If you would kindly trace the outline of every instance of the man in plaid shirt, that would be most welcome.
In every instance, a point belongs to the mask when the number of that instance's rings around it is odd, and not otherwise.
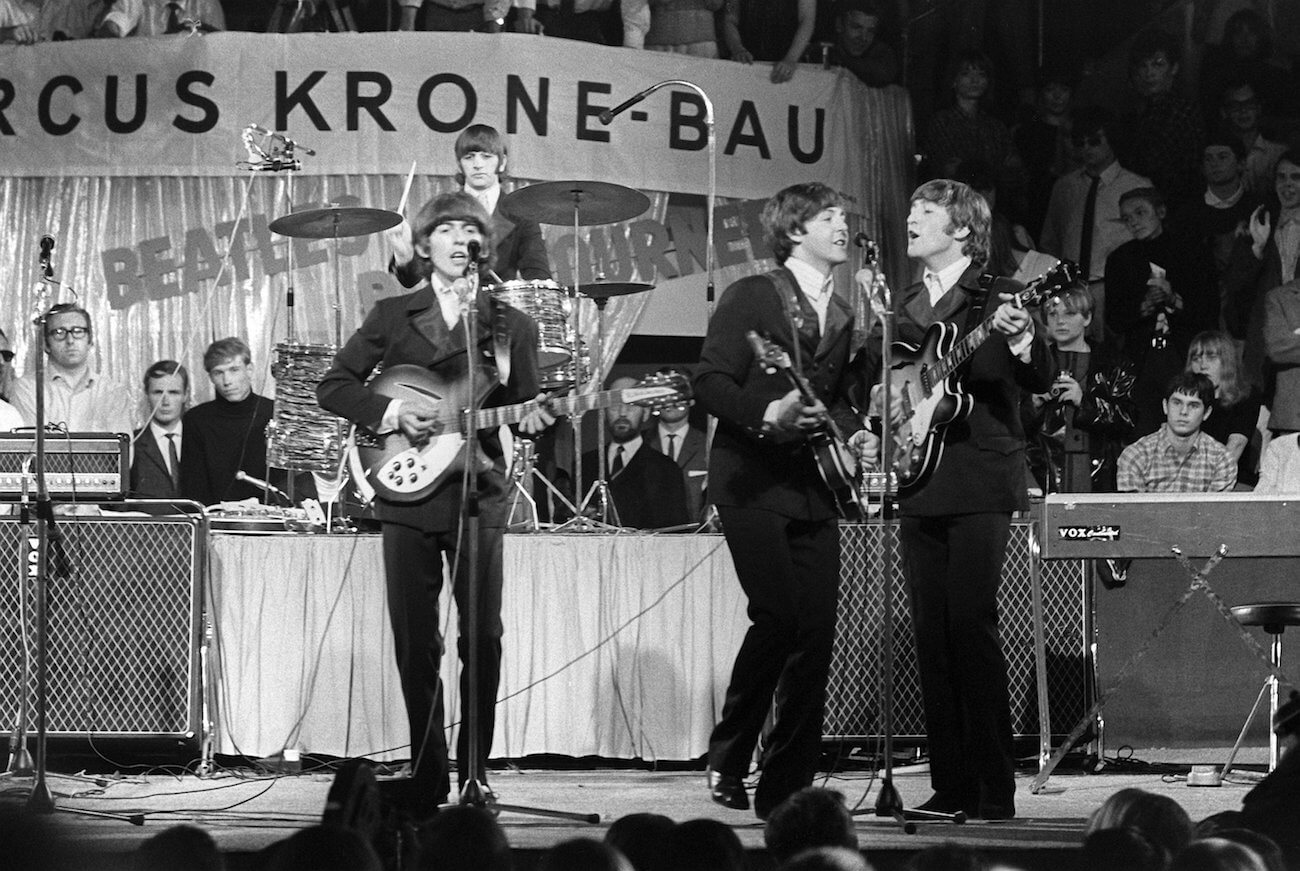
[[[1236,482],[1236,467],[1224,446],[1201,430],[1202,422],[1209,416],[1214,396],[1214,384],[1204,375],[1185,372],[1174,377],[1166,388],[1163,403],[1167,421],[1160,429],[1129,446],[1121,454],[1118,466],[1118,490],[1122,492],[1214,492],[1231,490]]]

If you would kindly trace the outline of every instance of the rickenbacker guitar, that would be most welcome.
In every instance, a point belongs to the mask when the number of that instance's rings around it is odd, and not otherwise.
[[[352,472],[366,479],[378,495],[392,502],[405,503],[423,500],[450,475],[464,469],[468,399],[468,384],[464,379],[449,381],[420,366],[406,364],[385,369],[368,385],[389,399],[423,399],[439,409],[439,427],[426,443],[414,446],[399,430],[378,436],[360,427],[353,427]],[[630,388],[550,398],[546,403],[547,411],[558,416],[595,410],[622,403],[636,405],[655,410],[691,403],[689,383],[679,372],[651,375]],[[475,412],[473,425],[476,430],[518,423],[539,406],[537,400],[517,404],[485,408]],[[480,454],[475,467],[482,470],[488,458]]]
[[[900,396],[902,419],[896,427],[894,466],[899,496],[906,496],[923,486],[941,462],[943,447],[942,429],[967,416],[974,404],[955,375],[956,371],[983,343],[993,332],[993,313],[958,341],[960,329],[951,323],[937,322],[928,328],[919,347],[900,342],[893,343],[892,382]],[[1015,295],[1021,305],[1039,305],[1062,288],[1078,281],[1080,272],[1075,264],[1062,260],[1050,270],[1032,281]]]
[[[827,417],[823,427],[808,433],[807,442],[812,451],[820,476],[834,497],[841,514],[847,517],[856,515],[859,502],[857,490],[858,462],[833,420]],[[746,335],[759,362],[769,373],[781,371],[807,404],[814,404],[816,398],[806,378],[795,368],[787,351],[750,329]]]

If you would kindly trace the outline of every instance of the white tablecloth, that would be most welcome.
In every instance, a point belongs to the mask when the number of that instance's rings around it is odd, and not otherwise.
[[[743,597],[721,536],[579,535],[507,535],[505,548],[504,657],[493,757],[518,757],[539,753],[615,758],[690,759],[703,754],[746,625]],[[380,541],[377,536],[272,536],[213,534],[211,541],[211,607],[214,641],[217,752],[269,757],[286,745],[317,753],[385,759],[406,758],[408,738],[384,598]],[[450,656],[443,661],[450,717],[457,711],[455,631],[444,590],[444,624]]]

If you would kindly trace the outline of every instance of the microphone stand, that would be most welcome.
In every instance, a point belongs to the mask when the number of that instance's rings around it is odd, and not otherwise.
[[[467,692],[461,703],[465,712],[461,727],[468,730],[466,743],[468,767],[457,804],[484,808],[490,805],[493,809],[598,824],[599,814],[583,814],[510,804],[498,803],[483,782],[480,762],[479,659],[479,568],[480,496],[478,485],[477,457],[479,449],[477,420],[480,406],[478,391],[478,309],[480,290],[479,266],[476,252],[471,252],[465,275],[471,288],[461,301],[461,320],[465,330],[466,376],[465,440],[463,450],[467,472],[462,493],[462,508],[466,530],[465,554],[466,602],[468,613],[464,615],[467,639],[467,655],[465,664]],[[435,728],[444,728],[440,722]]]
[[[42,239],[39,263],[40,275],[37,288],[37,313],[32,322],[37,336],[34,368],[35,394],[34,474],[36,489],[35,531],[28,544],[28,560],[21,570],[34,595],[34,613],[36,674],[34,700],[36,733],[35,754],[29,771],[14,770],[16,776],[31,775],[34,781],[24,809],[32,814],[51,814],[57,809],[47,781],[47,740],[49,654],[48,645],[49,565],[52,539],[55,534],[53,504],[47,487],[45,431],[45,358],[44,349],[48,309],[49,288],[59,283],[54,279],[50,256],[55,243],[50,236]],[[128,816],[67,808],[65,812],[87,816],[102,817],[143,825],[144,816],[138,813]],[[26,722],[19,724],[25,734],[18,743],[24,755]],[[20,602],[20,609],[26,612],[26,600]],[[24,698],[27,674],[23,674]]]
[[[599,119],[603,125],[608,125],[614,117],[641,101],[659,89],[670,85],[688,88],[698,94],[705,106],[705,122],[707,133],[708,172],[706,200],[706,246],[705,257],[706,279],[706,332],[713,315],[715,306],[715,281],[716,257],[714,248],[715,230],[715,212],[717,189],[717,162],[714,106],[706,92],[699,86],[687,80],[665,80],[652,85],[612,109],[601,113]],[[714,531],[717,527],[716,508],[710,504],[707,509],[706,517],[694,532]],[[706,424],[705,455],[709,453],[716,430],[717,418],[709,413]],[[707,472],[706,468],[705,493],[707,497]]]

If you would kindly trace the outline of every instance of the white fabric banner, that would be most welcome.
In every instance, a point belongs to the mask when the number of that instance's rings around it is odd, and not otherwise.
[[[687,80],[704,89],[715,106],[719,194],[757,199],[798,180],[821,179],[861,202],[866,189],[855,131],[867,106],[861,86],[848,74],[805,67],[789,83],[773,85],[768,68],[511,34],[398,33],[265,35],[238,33],[54,43],[0,49],[6,71],[0,81],[0,133],[6,153],[0,171],[7,175],[229,175],[243,155],[241,133],[248,124],[285,132],[317,154],[298,151],[305,172],[320,174],[404,174],[414,157],[444,170],[453,139],[468,123],[489,123],[509,134],[518,174],[539,179],[607,178],[638,189],[703,192],[708,186],[703,99],[687,85],[668,85],[604,126],[597,116],[648,87],[667,80]]]

